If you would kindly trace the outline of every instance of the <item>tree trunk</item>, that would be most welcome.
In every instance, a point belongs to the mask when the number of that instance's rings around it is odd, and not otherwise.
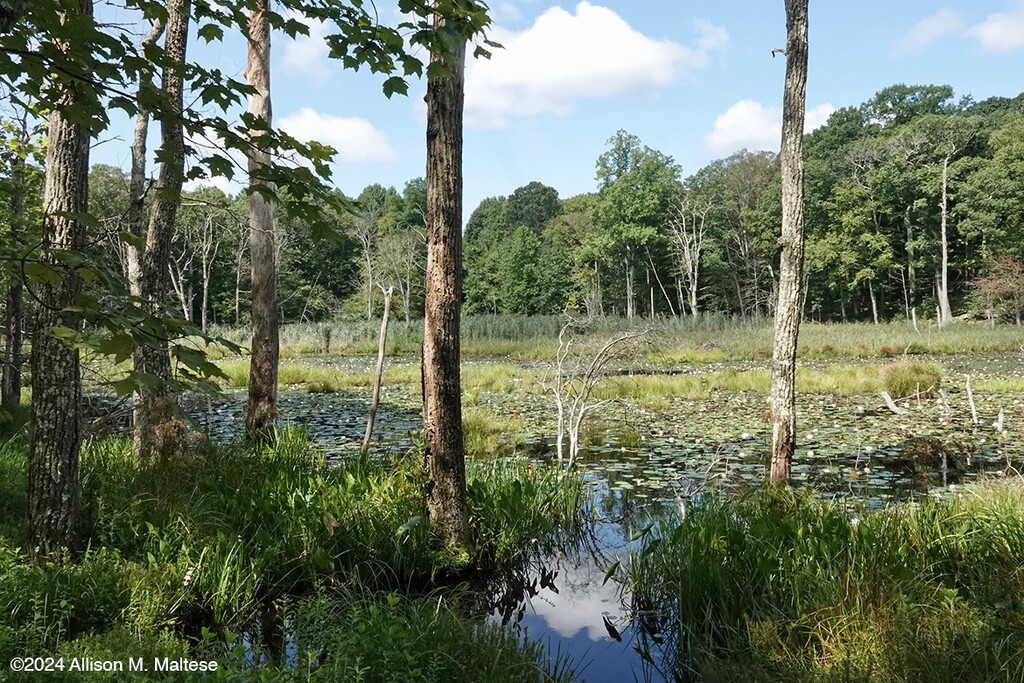
[[[443,544],[464,547],[470,542],[465,476],[464,450],[461,411],[460,356],[460,304],[462,297],[462,138],[465,44],[461,43],[446,66],[451,75],[428,78],[427,97],[427,253],[425,295],[425,323],[422,356],[422,384],[427,477],[426,502],[432,531]],[[444,62],[444,57],[431,55],[431,62]],[[435,16],[435,28],[441,28],[442,20]]]
[[[634,276],[634,270],[630,252],[627,247],[627,253],[624,260],[624,264],[626,279],[626,314],[628,319],[632,319],[635,314]]]
[[[12,412],[20,405],[22,380],[21,370],[23,361],[23,285],[21,267],[12,269],[15,281],[8,289],[6,299],[5,322],[5,350],[0,401],[4,409]],[[11,194],[9,204],[11,212],[11,219],[9,239],[16,249],[23,237],[24,192],[24,160],[17,159],[11,174],[11,181],[14,189]]]
[[[360,457],[364,458],[369,448],[374,423],[379,404],[381,382],[386,345],[386,341],[390,311],[394,289],[389,287],[385,294],[383,314],[379,343],[378,355],[371,404],[367,426],[360,452]]]
[[[250,251],[252,279],[252,306],[251,313],[252,331],[250,377],[246,426],[250,434],[259,438],[267,437],[275,426],[277,418],[277,384],[279,349],[276,253],[271,202],[257,191],[250,193]],[[248,61],[245,73],[248,84],[257,90],[249,99],[248,113],[270,125],[272,120],[270,93],[270,26],[265,16],[269,8],[269,0],[259,0],[257,8],[250,16]],[[270,162],[266,151],[253,147],[249,152],[250,189],[267,184],[259,176],[262,167]]]
[[[136,285],[140,296],[149,302],[151,315],[159,316],[168,290],[171,247],[184,176],[184,133],[179,116],[183,106],[184,81],[181,71],[173,65],[185,64],[191,4],[191,0],[166,0],[166,9],[168,14],[164,52],[171,64],[163,66],[162,88],[173,110],[160,123],[163,160],[157,183],[156,201],[153,207],[143,253],[136,255]],[[155,450],[163,452],[174,444],[162,442],[171,436],[159,428],[173,415],[174,399],[163,385],[141,387],[135,394],[133,405],[133,440],[135,451],[140,457]],[[133,360],[135,371],[157,378],[163,383],[171,379],[171,367],[167,343],[165,339],[154,339],[136,349]],[[141,144],[142,159],[137,159],[133,142],[133,184],[136,176],[136,165],[145,163],[145,140]],[[146,38],[156,40],[156,26]],[[133,263],[129,256],[129,273]],[[137,121],[136,142],[139,134]]]
[[[804,203],[803,136],[807,71],[808,0],[785,0],[787,23],[787,60],[781,152],[782,214],[782,230],[778,302],[775,313],[775,330],[771,390],[771,413],[773,421],[773,435],[770,480],[773,484],[788,482],[791,476],[792,458],[796,444],[795,377],[797,343],[800,319],[801,287],[804,252]]]
[[[916,272],[914,263],[915,259],[915,250],[913,244],[914,235],[911,219],[911,215],[912,205],[908,205],[905,210],[904,217],[904,223],[906,234],[907,278],[906,287],[909,301],[908,308],[916,305]]]
[[[86,243],[86,228],[79,218],[88,208],[89,133],[84,124],[74,122],[63,114],[63,108],[79,104],[84,98],[75,90],[79,83],[58,81],[53,84],[59,106],[50,114],[43,208],[43,222],[40,260],[60,274],[60,284],[40,282],[36,288],[38,303],[33,334],[31,361],[32,410],[27,499],[28,532],[27,541],[29,556],[37,560],[59,555],[62,548],[74,548],[78,505],[78,461],[81,442],[81,378],[78,351],[49,333],[54,328],[60,326],[76,330],[81,328],[81,316],[66,309],[74,305],[83,283],[78,273],[63,262],[59,252],[82,253]],[[78,13],[92,17],[92,0],[78,0]]]
[[[953,320],[949,301],[948,282],[948,240],[947,227],[948,205],[948,168],[951,156],[946,156],[943,160],[940,227],[941,233],[941,267],[939,284],[937,293],[939,302],[940,313],[939,326],[947,324]]]
[[[872,307],[873,321],[875,325],[879,325],[879,318],[877,301],[872,282],[869,278],[868,281],[868,285],[869,295]]]

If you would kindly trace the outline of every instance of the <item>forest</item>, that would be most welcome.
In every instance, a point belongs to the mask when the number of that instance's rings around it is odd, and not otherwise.
[[[390,15],[360,0],[130,0],[116,5],[88,0],[0,0],[0,239],[4,331],[0,404],[0,680],[145,680],[302,681],[1024,681],[1024,209],[1024,94],[978,100],[947,85],[891,84],[806,131],[809,49],[808,0],[781,1],[786,39],[777,85],[782,136],[779,152],[740,150],[691,170],[623,128],[610,135],[596,159],[572,159],[594,178],[593,191],[566,197],[540,179],[464,207],[467,63],[506,50],[493,17],[509,10],[474,0],[399,0]],[[371,74],[381,98],[398,99],[424,85],[425,173],[397,187],[374,182],[352,197],[337,187],[332,146],[291,135],[274,120],[271,42],[320,32],[334,67]],[[200,43],[245,53],[244,72],[232,77],[198,56]],[[124,147],[125,167],[91,161],[104,144]],[[111,132],[129,120],[130,141]]]
[[[1020,321],[1024,283],[1020,206],[1022,200],[1021,117],[1024,95],[975,102],[947,86],[898,84],[884,88],[861,106],[840,109],[807,137],[806,318],[820,322],[972,319]],[[560,199],[557,189],[536,181],[483,201],[470,213],[465,227],[464,310],[468,314],[556,315],[568,310],[588,315],[667,316],[719,313],[748,318],[771,318],[777,296],[781,195],[777,154],[740,151],[686,176],[670,156],[648,147],[624,130],[607,140],[607,151],[595,162],[596,192]],[[332,239],[324,240],[307,224],[276,208],[281,323],[302,323],[379,318],[383,303],[382,287],[394,287],[398,310],[406,321],[423,318],[426,193],[424,178],[413,178],[400,189],[373,184],[351,199],[360,211],[328,213]],[[172,252],[173,300],[183,317],[206,329],[209,324],[238,325],[246,321],[250,292],[246,200],[208,186],[184,194]],[[120,257],[109,266],[128,270],[121,234],[126,229],[130,179],[124,170],[102,165],[90,169],[90,205],[106,236],[97,253]],[[27,200],[31,211],[41,210],[41,184],[37,182]],[[25,136],[9,124],[7,149]]]

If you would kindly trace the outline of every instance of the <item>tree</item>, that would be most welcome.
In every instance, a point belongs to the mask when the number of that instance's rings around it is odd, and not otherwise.
[[[635,282],[637,262],[647,245],[656,239],[666,219],[671,201],[679,189],[679,167],[672,158],[641,144],[639,138],[621,130],[608,140],[611,148],[600,156],[597,162],[597,178],[600,184],[597,220],[607,261],[621,263],[623,268],[625,291],[625,309],[628,319],[636,314]]]
[[[689,292],[689,300],[692,316],[698,316],[698,296],[701,259],[707,228],[707,218],[713,207],[712,202],[691,189],[673,206],[673,218],[669,225],[672,241],[680,272]]]
[[[277,384],[279,349],[276,252],[271,196],[263,191],[269,183],[264,174],[269,158],[267,152],[257,146],[249,150],[248,161],[250,180],[250,248],[252,280],[252,301],[251,316],[252,332],[249,387],[246,426],[248,432],[257,437],[265,437],[273,430],[277,419]],[[270,25],[268,20],[269,0],[259,0],[251,13],[248,29],[248,58],[245,76],[254,92],[250,94],[248,107],[250,131],[253,136],[258,136],[260,130],[270,129],[272,116],[270,94]]]
[[[450,55],[432,51],[433,74],[427,77],[427,219],[426,223],[427,251],[424,338],[422,352],[422,378],[425,454],[427,475],[426,500],[431,530],[444,545],[464,547],[471,542],[466,494],[464,451],[461,410],[460,353],[460,308],[462,296],[462,134],[464,91],[465,36],[438,16],[435,20],[435,28],[448,31],[457,46]]]
[[[802,303],[802,272],[804,252],[804,191],[803,138],[807,68],[808,0],[785,0],[787,23],[786,66],[781,152],[782,202],[782,229],[778,303],[776,307],[771,389],[771,414],[773,422],[773,433],[770,481],[776,485],[790,481],[793,454],[796,445],[795,377],[797,344]]]
[[[78,508],[78,457],[81,440],[81,404],[82,388],[78,349],[70,346],[60,337],[63,330],[73,333],[80,327],[81,318],[71,311],[83,286],[81,276],[71,255],[82,254],[87,239],[84,218],[88,210],[89,124],[68,114],[87,100],[82,82],[57,73],[53,75],[55,106],[49,117],[45,186],[43,201],[43,227],[36,314],[31,355],[32,399],[28,494],[28,552],[35,560],[55,556],[76,545],[75,531]],[[78,0],[75,11],[67,14],[64,50],[86,51],[89,46],[74,43],[75,35],[89,35],[73,28],[92,25],[93,0]]]
[[[183,69],[186,62],[187,44],[191,11],[191,0],[166,0],[167,19],[164,52],[168,63],[164,65],[162,76],[162,91],[168,102],[168,109],[160,118],[161,146],[158,154],[161,164],[156,190],[156,199],[153,206],[143,249],[132,258],[129,250],[129,278],[132,290],[148,302],[154,315],[159,315],[168,290],[171,247],[185,171],[185,147],[182,120],[184,85]],[[133,358],[135,373],[152,379],[149,385],[140,386],[135,395],[133,405],[133,442],[137,454],[145,455],[154,450],[163,451],[170,445],[162,443],[167,433],[160,427],[170,419],[174,401],[166,384],[171,378],[171,367],[167,340],[158,338],[151,343],[137,348]],[[143,137],[140,161],[133,147],[133,167],[132,190],[137,193],[140,182],[137,165],[144,162],[145,144]],[[153,41],[159,33],[159,22],[144,39]],[[141,198],[132,194],[130,207],[133,211],[141,202]],[[135,144],[139,142],[137,128]]]
[[[24,329],[24,280],[20,262],[31,237],[39,234],[33,225],[37,222],[40,208],[42,171],[39,167],[45,156],[45,147],[42,141],[39,128],[30,124],[27,111],[23,110],[16,120],[6,122],[0,134],[0,157],[8,175],[1,188],[8,197],[7,205],[1,208],[7,227],[4,247],[5,257],[15,266],[6,285],[4,332],[5,341],[0,405],[10,412],[17,408],[21,402]]]

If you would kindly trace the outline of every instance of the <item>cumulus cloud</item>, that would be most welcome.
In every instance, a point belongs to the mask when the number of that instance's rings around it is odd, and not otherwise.
[[[707,150],[716,153],[731,153],[741,149],[778,151],[781,141],[782,112],[780,107],[766,107],[758,102],[749,99],[739,101],[716,118],[712,131],[705,137],[704,145]],[[824,124],[836,108],[830,103],[823,103],[806,111],[804,131],[809,132]]]
[[[959,30],[964,25],[959,14],[948,9],[942,9],[934,14],[927,16],[917,23],[898,40],[895,52],[900,55],[904,55],[918,52],[940,39]]]
[[[332,147],[338,152],[336,160],[343,162],[392,162],[397,160],[398,156],[386,135],[364,119],[356,117],[342,117],[320,113],[310,108],[302,108],[297,112],[281,119],[279,127],[301,141],[314,140]]]
[[[314,84],[322,85],[329,79],[331,72],[329,61],[329,47],[326,41],[328,27],[324,21],[306,18],[291,11],[288,16],[302,21],[309,26],[309,35],[298,35],[295,39],[285,38],[281,66],[285,72],[304,75]]]
[[[491,37],[505,48],[496,50],[490,60],[474,60],[467,68],[466,85],[467,124],[479,127],[499,127],[505,125],[510,117],[543,114],[565,115],[571,113],[580,99],[646,92],[671,83],[678,75],[690,73],[708,64],[712,53],[728,44],[728,31],[704,21],[695,21],[696,43],[690,47],[668,40],[656,40],[637,31],[611,9],[580,1],[573,14],[559,7],[553,7],[537,18],[533,26],[519,33],[495,27]]]
[[[991,14],[983,21],[973,26],[968,30],[968,34],[978,39],[981,46],[986,52],[1010,52],[1024,46],[1024,1],[1018,3],[1016,9],[1005,12]]]

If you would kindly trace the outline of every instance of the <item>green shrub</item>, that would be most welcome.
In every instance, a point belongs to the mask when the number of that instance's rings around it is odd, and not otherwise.
[[[942,374],[941,370],[937,365],[911,360],[903,360],[883,366],[879,371],[881,380],[886,391],[896,398],[911,396],[921,392],[922,396],[931,394],[937,391],[941,383]]]

